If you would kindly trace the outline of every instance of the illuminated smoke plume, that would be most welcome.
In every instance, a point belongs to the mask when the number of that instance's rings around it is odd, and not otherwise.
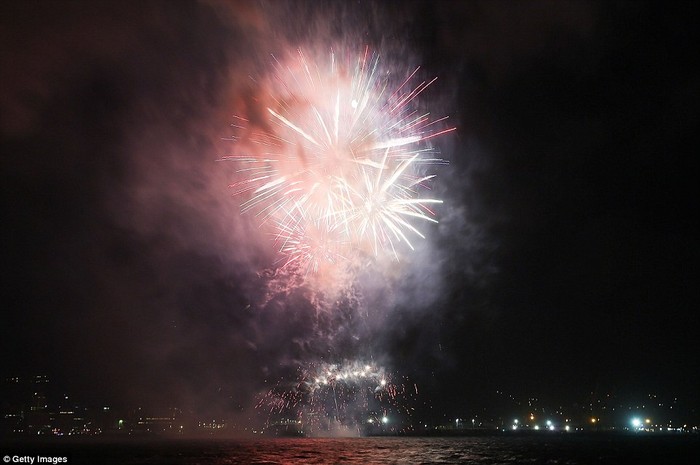
[[[394,301],[391,288],[400,286],[402,266],[437,222],[435,207],[443,203],[432,192],[438,166],[446,164],[432,144],[437,137],[453,130],[445,117],[433,117],[422,100],[437,78],[422,79],[420,67],[404,70],[383,68],[379,53],[365,47],[360,53],[336,48],[316,55],[300,49],[283,57],[270,56],[271,71],[266,77],[252,78],[254,92],[232,122],[231,152],[220,159],[235,165],[235,179],[229,184],[244,216],[253,221],[278,256],[276,264],[259,274],[266,293],[258,304],[264,315],[294,321],[301,313],[306,324],[280,352],[279,367],[270,369],[271,386],[259,394],[258,410],[277,417],[276,426],[301,423],[307,432],[361,432],[363,421],[380,428],[389,411],[402,412],[403,384],[390,383],[383,369],[346,360],[377,360],[378,336]]]

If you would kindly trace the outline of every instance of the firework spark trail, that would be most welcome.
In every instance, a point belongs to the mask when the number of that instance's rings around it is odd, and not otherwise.
[[[413,250],[412,236],[424,237],[415,222],[437,222],[429,205],[440,204],[441,200],[422,196],[421,192],[429,188],[434,175],[423,173],[427,166],[443,163],[427,141],[455,129],[445,126],[447,118],[431,119],[430,113],[419,111],[417,99],[435,80],[423,81],[414,87],[410,84],[419,71],[417,67],[392,93],[388,91],[390,75],[381,71],[379,56],[366,48],[354,63],[341,63],[335,53],[330,53],[329,63],[324,65],[310,59],[300,50],[295,59],[282,62],[273,56],[274,77],[266,86],[269,94],[261,100],[271,103],[264,108],[265,122],[254,125],[246,117],[237,117],[236,130],[244,131],[245,137],[236,137],[236,154],[221,158],[235,162],[241,179],[231,184],[235,196],[247,196],[241,206],[242,211],[254,213],[261,223],[274,226],[277,249],[284,257],[284,265],[315,274],[320,268],[353,261],[358,257],[387,254],[398,260],[400,256],[398,244],[403,243]]]
[[[382,420],[391,415],[394,422],[401,416],[410,416],[411,408],[407,406],[407,400],[413,397],[412,391],[406,389],[404,385],[395,383],[390,373],[386,372],[384,368],[373,363],[355,360],[339,364],[313,363],[299,369],[299,376],[297,380],[286,385],[280,382],[259,397],[256,408],[268,417],[268,425],[285,425],[292,419],[309,433],[326,433],[335,428],[344,428],[354,430],[381,427]]]
[[[362,325],[377,286],[398,276],[393,265],[425,235],[422,226],[438,222],[432,208],[443,201],[428,194],[435,177],[434,168],[445,163],[431,144],[433,139],[455,129],[447,124],[447,117],[432,118],[419,102],[436,79],[420,80],[419,67],[399,79],[382,69],[378,55],[367,49],[358,57],[330,52],[326,59],[314,59],[300,51],[291,59],[272,58],[273,75],[254,83],[259,88],[247,113],[235,117],[234,153],[221,159],[235,163],[236,179],[230,186],[235,196],[241,198],[241,212],[253,216],[263,229],[271,229],[281,265],[265,272],[263,308],[272,302],[270,309],[294,304],[298,288],[315,312],[312,334],[304,333],[303,355],[294,350],[292,357],[285,355],[280,365],[286,374],[260,394],[256,408],[273,422],[275,417],[286,426],[291,422],[322,432],[338,427],[359,430],[372,425],[384,429],[390,411],[398,416],[411,416],[407,403],[414,391],[392,380],[388,373],[370,363],[348,362],[330,363],[367,353],[367,339],[381,322],[381,312],[372,311],[372,324]],[[347,319],[330,317],[344,312],[325,312],[321,310],[346,308],[346,298],[353,298]],[[290,378],[289,367],[294,367],[297,375]],[[363,293],[367,284],[370,298]]]

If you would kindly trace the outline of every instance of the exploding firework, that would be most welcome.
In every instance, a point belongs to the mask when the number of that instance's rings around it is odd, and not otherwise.
[[[348,362],[329,364],[327,360],[340,360],[369,352],[371,335],[380,323],[381,312],[369,307],[382,298],[381,308],[389,308],[383,283],[395,283],[398,273],[393,265],[424,236],[424,227],[437,222],[434,207],[443,202],[431,193],[437,167],[445,164],[432,144],[434,138],[453,130],[446,118],[433,118],[421,102],[435,79],[421,80],[419,67],[405,74],[388,72],[381,67],[379,55],[366,48],[359,56],[330,52],[322,59],[312,59],[301,51],[289,58],[272,58],[273,73],[255,82],[247,107],[235,117],[232,154],[221,158],[234,163],[236,175],[230,187],[241,203],[241,211],[258,222],[262,231],[270,232],[281,260],[260,278],[266,291],[261,308],[294,307],[298,289],[315,312],[308,331],[288,346],[300,349],[282,360],[278,369],[286,373],[260,393],[256,407],[265,417],[268,431],[282,430],[314,435],[398,431],[411,410],[408,405],[417,394],[417,388],[407,389],[408,379],[401,381],[373,363]],[[362,324],[371,313],[372,324]]]
[[[236,163],[239,179],[230,186],[236,196],[242,198],[241,211],[253,214],[263,224],[272,225],[277,249],[283,257],[283,266],[307,273],[317,273],[323,268],[346,264],[354,265],[363,258],[387,255],[398,261],[401,243],[412,250],[415,237],[424,238],[418,222],[437,222],[432,206],[443,202],[422,193],[430,189],[434,174],[426,170],[443,163],[429,140],[454,129],[445,125],[447,118],[433,119],[429,112],[421,111],[418,98],[436,79],[415,84],[419,68],[391,88],[395,77],[381,70],[379,56],[367,50],[354,60],[340,60],[332,51],[326,64],[311,60],[301,51],[292,59],[282,62],[273,57],[274,72],[269,82],[259,85],[268,91],[246,115],[236,117],[235,154],[221,158]]]
[[[413,391],[407,390],[404,385],[393,381],[392,375],[376,364],[356,361],[339,364],[318,363],[299,369],[298,379],[286,384],[281,382],[261,395],[257,405],[258,409],[268,416],[268,430],[275,434],[285,431],[311,435],[318,434],[359,434],[370,432],[396,431],[402,426],[399,420],[410,416],[409,400],[413,395]]]

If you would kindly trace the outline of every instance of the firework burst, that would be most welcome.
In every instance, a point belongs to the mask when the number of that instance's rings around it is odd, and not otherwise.
[[[398,419],[410,417],[411,411],[410,402],[414,396],[414,392],[406,389],[405,385],[394,381],[392,375],[382,367],[370,362],[348,361],[340,364],[314,363],[299,369],[299,378],[289,383],[280,382],[274,387],[264,392],[259,398],[256,408],[269,418],[266,422],[273,435],[279,427],[294,424],[302,434],[326,434],[341,431],[360,433],[388,427],[386,423],[390,417],[393,423],[390,427],[394,429],[399,426]]]
[[[454,129],[446,125],[446,118],[432,119],[430,113],[419,110],[418,98],[436,79],[413,85],[419,70],[415,70],[390,91],[393,76],[381,70],[379,56],[366,49],[357,59],[341,61],[332,51],[326,64],[311,60],[300,51],[293,59],[282,62],[273,57],[274,72],[269,82],[259,84],[269,92],[258,101],[255,117],[237,116],[234,154],[221,159],[236,162],[239,179],[230,186],[242,200],[241,211],[255,215],[261,224],[272,225],[277,249],[283,257],[283,266],[301,270],[306,274],[316,273],[323,267],[352,263],[359,258],[386,255],[398,261],[402,244],[412,250],[415,237],[423,238],[418,222],[437,222],[431,206],[443,202],[422,193],[429,190],[434,174],[425,171],[443,162],[429,143],[431,139]]]

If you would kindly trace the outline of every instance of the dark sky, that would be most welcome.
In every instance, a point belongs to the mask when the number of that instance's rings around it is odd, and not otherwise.
[[[256,310],[262,272],[270,263],[269,252],[227,188],[231,168],[215,162],[227,149],[223,141],[236,105],[246,98],[252,76],[265,75],[271,54],[332,39],[381,49],[390,63],[407,61],[439,79],[428,96],[434,111],[451,116],[458,131],[437,143],[450,163],[437,177],[445,202],[440,225],[429,239],[436,260],[423,274],[415,271],[391,292],[401,294],[418,280],[436,291],[395,300],[381,323],[381,352],[394,370],[417,381],[438,408],[474,409],[495,390],[568,402],[585,398],[593,391],[677,393],[697,405],[700,380],[698,329],[698,262],[700,251],[696,205],[700,195],[696,170],[699,84],[697,69],[697,8],[693,3],[601,2],[165,2],[62,2],[6,1],[0,6],[1,258],[3,316],[0,332],[1,375],[49,373],[57,384],[92,401],[192,403],[225,391],[242,407],[290,356],[299,339],[313,339],[308,300],[303,293]]]

